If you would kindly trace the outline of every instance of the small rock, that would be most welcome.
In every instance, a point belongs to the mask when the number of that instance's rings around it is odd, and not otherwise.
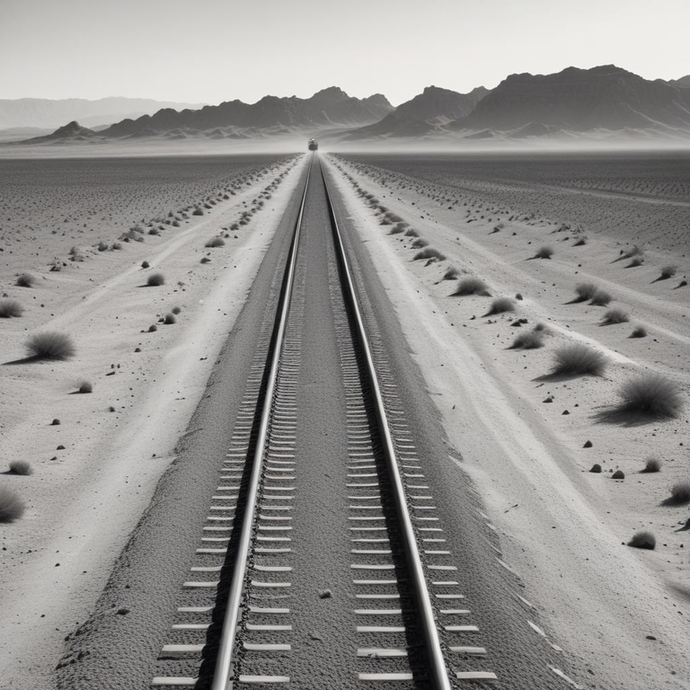
[[[656,641],[657,638],[656,637],[651,635],[647,635],[646,638],[646,639]]]
[[[593,446],[592,442],[588,440],[588,442],[587,440],[583,446],[583,448],[590,448]]]
[[[323,590],[319,591],[319,598],[322,599],[332,598],[332,591],[328,589]]]
[[[625,479],[625,475],[623,471],[619,470],[618,470],[612,474],[612,479],[621,479],[619,480]]]
[[[57,450],[64,450],[65,448],[65,446],[63,445],[58,445],[56,449]]]
[[[120,608],[117,610],[117,614],[120,615],[127,615],[130,611],[129,609],[125,608]]]
[[[55,426],[56,425],[60,425],[61,423],[59,419],[55,418],[52,422],[51,425]]]
[[[568,415],[570,414],[568,410],[567,409],[562,412],[562,415]]]
[[[602,472],[602,468],[600,464],[596,463],[595,463],[590,470],[591,473],[600,473]]]
[[[553,401],[553,396],[549,396],[541,402],[545,403],[552,403]]]

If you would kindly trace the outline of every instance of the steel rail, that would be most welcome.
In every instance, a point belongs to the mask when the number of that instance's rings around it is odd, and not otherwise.
[[[382,439],[382,448],[392,485],[398,519],[401,525],[406,559],[413,591],[420,617],[425,649],[429,665],[431,689],[436,690],[451,690],[447,669],[442,651],[434,614],[427,586],[420,555],[406,499],[403,485],[373,359],[357,297],[351,270],[346,254],[341,232],[336,217],[328,183],[324,172],[319,161],[326,193],[331,220],[337,245],[336,250],[342,269],[346,284],[345,294],[350,304],[356,323],[355,335],[363,350],[366,369],[375,400],[375,414]]]
[[[274,349],[268,376],[258,436],[254,454],[252,471],[247,494],[247,502],[244,514],[244,520],[237,550],[230,590],[225,612],[218,654],[216,661],[211,690],[229,690],[232,686],[231,674],[241,600],[243,592],[250,544],[254,525],[258,493],[263,469],[263,463],[273,398],[293,286],[298,246],[311,173],[312,161],[309,166],[289,256],[281,300],[278,307],[279,320],[275,332]]]

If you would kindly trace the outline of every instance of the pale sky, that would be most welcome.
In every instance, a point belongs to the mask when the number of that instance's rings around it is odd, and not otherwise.
[[[380,0],[0,0],[0,99],[28,97],[51,98],[125,96],[179,101],[216,103],[237,98],[251,103],[266,95],[307,97],[322,88],[335,84],[358,98],[381,92],[396,106],[432,84],[465,93],[478,85],[494,87],[507,75],[515,72],[552,73],[571,65],[583,68],[612,63],[648,78],[672,79],[690,74],[690,0]]]

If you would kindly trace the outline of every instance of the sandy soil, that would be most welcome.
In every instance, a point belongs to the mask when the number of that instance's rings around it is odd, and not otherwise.
[[[492,200],[490,184],[482,184],[481,194],[334,157],[332,161],[354,223],[370,250],[459,456],[448,459],[473,478],[488,508],[488,520],[499,530],[507,561],[524,578],[527,598],[539,608],[550,640],[582,658],[593,677],[577,679],[586,687],[638,689],[690,687],[690,668],[687,661],[690,576],[686,543],[687,506],[664,504],[674,483],[687,480],[688,406],[676,419],[651,421],[607,414],[616,404],[619,385],[644,369],[662,372],[680,383],[687,401],[690,379],[687,354],[690,340],[688,289],[674,289],[690,267],[684,252],[669,253],[658,238],[668,208],[657,197],[629,200],[642,218],[635,228],[641,242],[645,221],[654,239],[642,266],[626,269],[627,261],[619,261],[622,236],[583,224],[567,230],[561,219],[524,211],[532,197],[510,187],[517,209],[511,206],[502,180]],[[552,378],[553,349],[572,341],[584,342],[604,354],[609,363],[602,377]],[[456,281],[442,279],[449,266],[484,279],[494,297],[522,295],[514,313],[486,317],[491,297],[450,297]],[[612,305],[630,312],[630,322],[601,326],[606,308],[571,302],[575,283],[592,281],[613,294]],[[389,234],[380,205],[399,216],[448,259],[434,261],[412,260],[417,251],[405,234]],[[547,324],[545,347],[535,350],[508,349],[515,336],[538,323]],[[658,543],[655,551],[634,550],[624,545],[640,528],[654,532]],[[655,474],[640,473],[649,455],[663,460],[662,471]],[[544,208],[556,208],[558,202],[545,183],[538,189]],[[679,273],[672,279],[654,282],[664,264],[677,264]],[[530,260],[543,243],[555,249],[552,260]],[[595,215],[600,192],[586,196],[587,216]],[[636,324],[648,328],[647,338],[628,338]],[[617,468],[625,473],[624,481],[610,478]],[[595,462],[604,468],[600,475],[588,472]],[[572,246],[583,233],[589,238],[585,245]],[[528,321],[518,328],[512,325],[519,317]]]
[[[3,263],[0,267],[2,291],[25,306],[24,316],[0,322],[0,345],[3,350],[1,420],[4,471],[13,460],[30,460],[34,472],[30,476],[2,475],[0,485],[17,491],[27,507],[23,518],[1,526],[0,593],[0,674],[10,687],[38,687],[59,658],[64,635],[84,620],[102,589],[114,561],[147,505],[158,480],[174,458],[175,446],[203,392],[212,365],[239,312],[286,203],[299,179],[298,157],[246,161],[234,170],[227,160],[224,171],[198,176],[177,188],[178,206],[172,206],[165,182],[140,189],[117,184],[73,199],[56,183],[50,214],[60,214],[70,207],[70,232],[41,235],[37,241],[12,242],[13,232],[3,234]],[[46,330],[70,333],[78,352],[69,361],[22,361],[26,334]],[[70,261],[68,248],[75,242],[79,219],[95,225],[94,212],[103,222],[89,239],[107,242],[106,252],[85,244],[77,249],[83,261]],[[111,249],[134,216],[144,230],[163,226],[158,235],[145,235],[145,242],[121,240],[122,250]],[[32,288],[13,287],[15,273],[29,269],[38,279]],[[163,271],[165,285],[144,288],[148,273]],[[80,379],[93,383],[92,394],[74,394]],[[174,324],[164,325],[161,318],[176,306],[181,309]],[[45,257],[58,257],[62,270],[50,272]],[[221,235],[226,246],[206,249],[205,242]],[[26,208],[26,225],[46,210]],[[202,204],[204,216],[190,213],[197,204]],[[178,217],[178,226],[164,222]],[[160,212],[169,207],[173,216]],[[151,268],[140,268],[145,259]]]

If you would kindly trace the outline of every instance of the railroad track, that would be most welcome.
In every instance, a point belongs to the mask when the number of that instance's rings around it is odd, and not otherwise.
[[[444,689],[495,684],[496,675],[487,669],[487,651],[477,643],[478,632],[454,575],[456,571],[413,438],[396,395],[395,378],[386,366],[385,349],[367,330],[354,277],[318,155],[310,161],[275,316],[266,321],[215,493],[189,580],[185,582],[168,643],[162,649],[153,686],[189,686],[217,690],[246,685],[292,685],[302,688],[394,687]]]

